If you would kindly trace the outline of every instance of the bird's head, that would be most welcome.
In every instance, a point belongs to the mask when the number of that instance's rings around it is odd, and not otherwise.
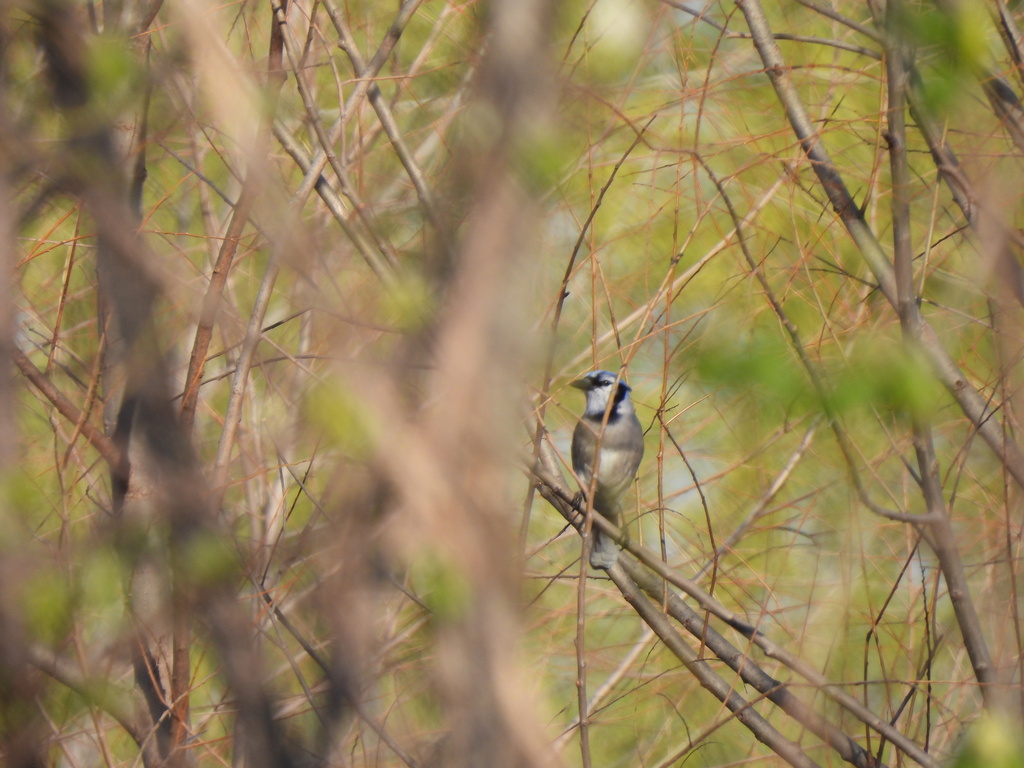
[[[598,370],[586,374],[578,380],[571,382],[571,386],[586,392],[586,406],[585,415],[601,417],[607,409],[609,398],[615,398],[611,413],[615,415],[619,410],[619,405],[625,403],[629,405],[629,393],[632,389],[623,381],[618,379],[615,373],[602,370]]]

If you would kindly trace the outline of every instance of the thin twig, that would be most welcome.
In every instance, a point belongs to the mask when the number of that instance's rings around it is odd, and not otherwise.
[[[671,624],[659,606],[643,595],[624,562],[621,561],[608,570],[608,574],[625,599],[702,686],[724,704],[753,735],[791,765],[800,768],[817,768],[818,764],[811,760],[799,745],[786,738],[763,717],[752,708],[749,702],[739,695],[731,684],[715,672],[683,639]]]
[[[925,768],[938,768],[938,762],[913,741],[878,716],[809,664],[795,656],[741,619],[711,596],[692,580],[682,576],[651,552],[632,541],[624,541],[618,528],[602,516],[594,516],[593,522],[604,534],[616,539],[651,572],[650,588],[658,593],[660,599],[665,597],[664,582],[682,591],[696,602],[701,609],[716,617],[751,641],[769,657],[781,663],[798,674],[869,727],[886,737],[898,748]],[[573,496],[561,476],[554,452],[546,443],[538,464],[531,471],[540,483],[539,492],[565,519],[579,529],[583,523],[583,512],[573,506]],[[695,613],[692,625],[698,637],[708,630],[706,620]],[[742,660],[733,659],[740,668],[746,665],[757,666],[748,656],[742,656]],[[630,571],[634,579],[641,579],[640,574]]]
[[[256,350],[262,337],[262,326],[280,269],[279,261],[272,256],[267,265],[251,313],[231,384],[229,398],[223,421],[223,427],[217,450],[213,473],[214,509],[220,509],[226,486],[229,462],[234,445],[250,371],[254,361]]]
[[[381,124],[415,189],[427,218],[438,233],[442,233],[441,222],[433,195],[422,171],[405,142],[394,115],[377,85],[370,83],[366,95],[376,113]],[[339,36],[339,45],[351,61],[356,78],[371,82],[376,72],[364,62],[345,18],[331,0],[322,0]],[[401,14],[407,18],[423,0],[408,0],[401,8]]]
[[[57,410],[65,418],[84,436],[110,467],[119,467],[123,457],[121,451],[110,438],[105,435],[102,430],[90,421],[85,413],[79,410],[29,359],[20,349],[14,348],[11,353],[15,365],[29,381]]]
[[[913,277],[911,232],[910,175],[907,159],[905,115],[905,96],[909,82],[911,53],[897,25],[902,0],[889,0],[886,10],[888,31],[886,65],[889,104],[887,118],[892,191],[891,204],[893,231],[894,270],[897,294],[897,304],[904,341],[911,353],[919,348],[922,323]],[[963,568],[943,493],[931,429],[919,414],[911,413],[913,440],[922,492],[930,519],[931,542],[948,586],[950,600],[984,701],[991,707],[995,702],[993,685],[996,681],[991,656]]]
[[[815,421],[805,432],[800,442],[783,467],[775,477],[769,487],[762,495],[743,521],[736,526],[724,542],[716,548],[712,562],[717,563],[718,559],[731,550],[747,531],[765,512],[771,502],[783,487],[794,470],[809,448],[818,427],[818,421]],[[705,564],[694,577],[695,581],[699,580],[710,568],[710,564]]]
[[[894,308],[898,303],[892,269],[880,244],[846,186],[841,174],[830,158],[808,115],[798,92],[790,79],[787,68],[772,34],[759,0],[736,0],[746,18],[767,75],[798,139],[831,203],[878,282],[880,290]],[[992,451],[1006,467],[1020,487],[1024,488],[1024,453],[1016,442],[1007,439],[997,421],[993,419],[987,403],[948,353],[936,333],[926,321],[921,320],[920,343],[934,374],[956,401]]]

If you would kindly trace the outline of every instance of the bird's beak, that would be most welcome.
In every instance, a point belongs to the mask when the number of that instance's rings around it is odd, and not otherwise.
[[[570,386],[582,390],[586,390],[590,389],[590,381],[586,378],[581,378],[581,379],[570,382]]]

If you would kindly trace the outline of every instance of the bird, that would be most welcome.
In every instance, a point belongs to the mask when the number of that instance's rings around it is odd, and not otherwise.
[[[622,498],[635,477],[644,453],[644,434],[630,397],[631,388],[616,373],[597,369],[570,384],[586,394],[586,407],[574,430],[571,446],[572,466],[585,497],[593,485],[592,509],[615,524],[619,524]],[[617,562],[617,546],[615,541],[595,528],[593,545],[590,554],[590,565],[596,569],[609,569]]]

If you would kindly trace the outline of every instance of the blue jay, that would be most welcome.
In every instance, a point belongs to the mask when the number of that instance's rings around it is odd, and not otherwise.
[[[597,476],[592,507],[595,511],[617,525],[620,520],[620,501],[635,477],[644,452],[644,435],[630,398],[631,388],[612,372],[597,370],[570,384],[586,393],[586,408],[574,431],[571,447],[572,466],[585,496],[589,491],[595,471]],[[609,569],[617,560],[617,544],[595,527],[593,545],[590,555],[590,566],[599,569]],[[611,403],[607,424],[601,429],[610,399]],[[599,456],[594,455],[599,444]]]

